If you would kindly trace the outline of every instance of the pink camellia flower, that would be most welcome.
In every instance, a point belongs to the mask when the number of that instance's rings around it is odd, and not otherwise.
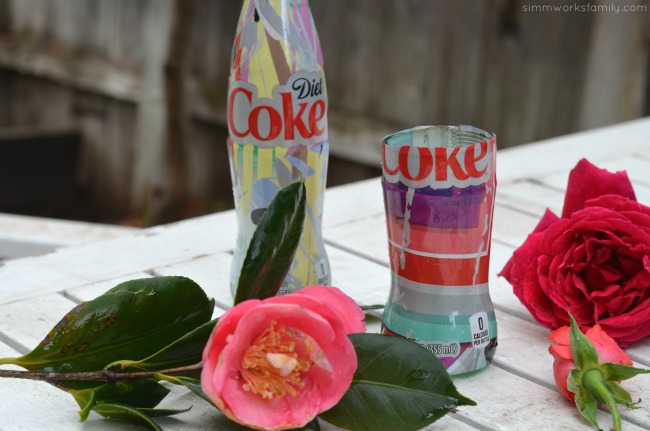
[[[229,418],[251,428],[265,430],[279,430],[302,427],[320,413],[333,407],[343,396],[350,384],[357,365],[356,352],[347,334],[365,331],[364,314],[352,299],[335,287],[310,286],[291,294],[262,300],[250,300],[242,302],[225,313],[219,320],[203,352],[202,388],[207,397]]]
[[[556,384],[559,389],[569,400],[574,401],[574,394],[568,390],[567,385],[569,375],[572,370],[576,368],[573,358],[570,342],[569,327],[565,326],[553,331],[552,331],[548,338],[555,343],[549,346],[549,352],[554,356],[554,362],[553,367]],[[624,365],[632,366],[633,364],[630,358],[607,333],[603,331],[600,325],[595,325],[584,334],[592,342],[598,353],[598,359],[599,365],[606,363],[614,363]]]
[[[500,273],[511,283],[515,294],[538,322],[552,330],[569,324],[568,311],[570,309],[580,327],[589,327],[598,324],[623,347],[650,334],[650,208],[636,202],[634,191],[625,172],[610,173],[582,159],[571,172],[561,218],[547,210],[537,227],[514,253]]]

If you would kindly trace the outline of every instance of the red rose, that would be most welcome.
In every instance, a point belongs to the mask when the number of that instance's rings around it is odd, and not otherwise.
[[[561,218],[547,210],[537,227],[514,253],[499,275],[503,276],[511,283],[515,294],[538,322],[552,330],[569,324],[568,310],[572,313],[581,328],[598,324],[623,347],[650,334],[650,208],[637,202],[632,186],[625,172],[610,173],[582,159],[571,172]]]

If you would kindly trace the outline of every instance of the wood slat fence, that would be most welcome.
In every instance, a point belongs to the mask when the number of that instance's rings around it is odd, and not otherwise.
[[[647,115],[649,14],[646,0],[541,1],[537,0],[314,0],[310,2],[324,51],[330,107],[330,133],[332,154],[366,168],[365,176],[378,173],[381,137],[392,131],[421,124],[472,124],[497,133],[501,148]],[[224,115],[230,53],[241,2],[233,0],[0,0],[0,138],[5,128],[51,129],[76,128],[83,136],[78,178],[106,219],[117,219],[135,211],[151,215],[152,220],[168,198],[179,175],[186,175],[182,198],[193,197],[203,202],[231,198]],[[169,106],[185,133],[180,146],[186,170],[174,171],[175,158],[168,151],[179,143],[169,141]],[[177,105],[166,105],[165,83],[172,69],[181,74],[183,103],[178,120]],[[182,12],[190,17],[185,26],[189,34],[182,58],[170,57],[170,41]],[[343,168],[332,162],[330,185],[343,178],[355,179],[348,164]]]

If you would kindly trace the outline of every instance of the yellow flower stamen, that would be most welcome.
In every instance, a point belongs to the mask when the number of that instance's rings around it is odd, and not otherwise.
[[[302,358],[295,352],[296,342],[305,343],[305,337],[293,330],[289,330],[283,325],[276,328],[277,322],[272,321],[270,326],[255,340],[244,355],[241,364],[241,374],[244,381],[243,389],[259,395],[265,399],[282,398],[288,394],[296,397],[305,385],[301,378],[301,373],[309,370],[313,362],[311,358]]]

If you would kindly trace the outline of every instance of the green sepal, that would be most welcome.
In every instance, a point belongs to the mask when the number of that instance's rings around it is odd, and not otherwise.
[[[306,189],[303,182],[295,182],[278,191],[258,223],[251,240],[243,263],[234,300],[235,305],[247,299],[265,299],[276,295],[280,288],[292,264],[302,234],[306,211]]]
[[[591,341],[582,333],[571,313],[568,313],[571,321],[570,328],[570,343],[574,361],[579,369],[584,370],[589,368],[598,367],[598,353]]]
[[[574,394],[578,392],[578,385],[576,381],[573,376],[573,373],[569,373],[569,375],[567,381],[567,390],[572,393]],[[575,369],[572,371],[580,371],[576,369]]]
[[[631,378],[639,374],[646,374],[650,373],[650,370],[646,369],[641,369],[619,364],[611,363],[605,363],[600,366],[601,371],[603,374],[606,381],[613,381],[613,382],[626,380]]]
[[[579,412],[600,431],[602,431],[599,426],[597,420],[597,406],[596,399],[593,393],[580,384],[579,383],[575,395],[575,400],[576,406]],[[580,379],[577,375],[581,371],[573,369],[571,374],[577,383]]]
[[[446,370],[439,360],[428,350],[416,343],[400,337],[375,334],[349,334],[357,355],[358,367],[348,390],[336,406],[320,415],[324,420],[345,429],[381,431],[397,430],[404,431],[422,429],[460,405],[476,405],[475,402],[465,397],[458,392]]]
[[[617,404],[623,405],[629,408],[639,408],[636,404],[632,399],[631,395],[623,388],[616,382],[607,382],[606,386],[610,393],[614,398]]]

